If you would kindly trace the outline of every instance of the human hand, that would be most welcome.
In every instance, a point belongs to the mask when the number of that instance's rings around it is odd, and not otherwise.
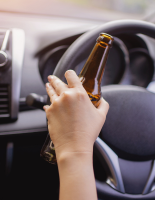
[[[56,152],[57,158],[63,153],[68,152],[91,152],[92,154],[93,149],[93,145],[105,121],[109,106],[108,104],[102,97],[97,108],[93,105],[89,98],[87,93],[83,87],[81,82],[80,82],[79,78],[73,70],[68,70],[65,75],[68,85],[63,82],[55,76],[48,76],[49,83],[46,84],[46,89],[48,94],[50,98],[51,104],[50,106],[44,106],[44,110],[45,110],[48,121],[48,126],[50,137],[54,144]]]

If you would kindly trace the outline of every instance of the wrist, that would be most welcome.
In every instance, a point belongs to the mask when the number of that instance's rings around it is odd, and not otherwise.
[[[57,160],[59,171],[60,172],[63,168],[63,170],[65,169],[70,171],[71,172],[74,168],[74,170],[82,168],[82,167],[87,165],[91,166],[92,165],[93,167],[93,153],[91,152],[65,152],[61,153],[57,158]]]
[[[62,143],[56,144],[55,147],[56,155],[57,159],[61,158],[62,160],[67,159],[69,159],[67,158],[73,155],[73,154],[77,156],[88,155],[86,154],[91,155],[92,155],[93,151],[93,148],[94,142],[88,139],[86,140],[80,140],[82,141],[73,140],[69,142],[66,142],[66,141]]]
[[[70,162],[68,163],[75,161],[73,162],[78,162],[78,160],[82,160],[86,158],[88,159],[89,157],[89,160],[92,160],[93,154],[93,149],[89,151],[78,151],[68,150],[68,151],[65,149],[60,150],[60,149],[58,150],[57,148],[56,153],[56,157],[58,164],[62,164],[66,163]]]

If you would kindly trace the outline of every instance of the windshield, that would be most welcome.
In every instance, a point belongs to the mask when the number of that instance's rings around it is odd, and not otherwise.
[[[152,15],[155,10],[155,0],[10,0],[0,0],[0,10],[3,11],[21,12],[37,14],[60,16],[79,18],[87,19],[98,20],[108,21],[118,19],[143,19],[148,18]]]

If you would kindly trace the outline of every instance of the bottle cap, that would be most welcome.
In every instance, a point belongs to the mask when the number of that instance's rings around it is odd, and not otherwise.
[[[103,43],[108,45],[111,46],[114,40],[114,38],[110,35],[106,33],[100,33],[100,34],[96,41],[98,42],[102,42],[100,43],[104,42]]]

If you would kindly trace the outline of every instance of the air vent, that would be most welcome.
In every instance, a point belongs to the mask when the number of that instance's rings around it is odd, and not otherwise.
[[[9,96],[8,85],[0,85],[0,118],[10,117],[8,116],[10,116],[9,111]]]

